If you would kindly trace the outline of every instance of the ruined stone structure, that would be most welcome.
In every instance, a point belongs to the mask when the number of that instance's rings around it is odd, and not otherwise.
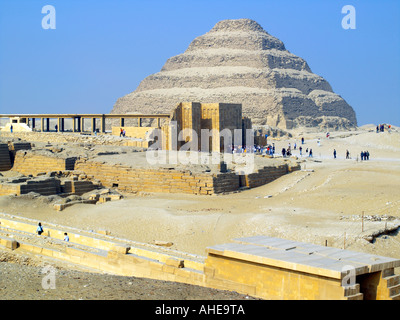
[[[16,152],[15,160],[14,161],[13,170],[26,175],[36,175],[39,173],[44,173],[54,171],[73,170],[76,159],[76,157],[63,157],[52,155],[49,151],[47,155],[36,154],[32,152],[26,151]]]
[[[114,165],[92,161],[78,160],[75,169],[93,177],[98,180],[106,187],[115,187],[122,191],[127,192],[186,193],[192,194],[209,195],[236,191],[243,187],[253,188],[270,182],[293,171],[300,170],[300,165],[293,165],[283,164],[279,166],[267,166],[249,175],[239,175],[234,172],[220,173],[193,173],[188,170],[181,171],[161,168],[157,169],[147,168],[134,168],[124,165]]]
[[[206,256],[200,256],[115,237],[104,232],[89,232],[45,222],[44,233],[40,238],[41,245],[29,240],[29,236],[37,240],[35,233],[38,221],[35,220],[0,214],[0,246],[7,250],[15,250],[53,258],[58,260],[71,262],[88,268],[125,276],[131,276],[178,282],[218,289],[234,291],[263,299],[296,300],[394,300],[400,299],[400,276],[394,274],[394,269],[400,266],[400,260],[381,256],[263,236],[258,236],[236,239],[230,243],[212,246],[206,249]],[[66,244],[62,239],[66,230],[71,240]]]
[[[137,126],[130,127],[121,126],[112,128],[112,135],[120,135],[121,130],[125,130],[126,136],[138,139],[138,146],[148,147],[152,145],[155,141],[159,142],[159,148],[163,150],[180,150],[186,143],[186,150],[196,151],[200,150],[204,152],[229,152],[226,147],[234,144],[235,136],[235,130],[240,130],[240,137],[235,137],[239,145],[246,145],[246,138],[251,146],[254,142],[250,134],[246,137],[246,130],[252,128],[250,119],[242,116],[242,104],[184,102],[180,102],[171,112],[168,119],[161,124],[159,121],[151,126],[142,127],[139,121]],[[202,140],[202,131],[207,134],[206,141]],[[224,142],[224,134],[227,136]],[[190,146],[187,145],[190,141]]]
[[[162,129],[164,140],[162,144],[164,150],[180,150],[183,145],[191,142],[190,150],[195,151],[200,150],[204,152],[230,152],[229,147],[234,144],[235,136],[235,130],[239,130],[240,137],[236,137],[239,145],[246,145],[246,129],[251,129],[251,120],[247,118],[242,118],[242,104],[212,103],[180,102],[177,106],[171,113],[169,122],[165,123]],[[203,141],[202,133],[206,133],[205,137],[206,141]],[[249,140],[252,146],[254,141]],[[175,127],[170,125],[175,123]],[[178,136],[182,133],[182,137]],[[224,133],[226,137],[224,141]]]
[[[4,154],[8,160],[6,169],[15,171],[26,176],[51,176],[52,173],[69,172],[84,176],[91,181],[95,181],[108,188],[116,188],[122,191],[135,193],[140,192],[149,192],[184,193],[204,195],[210,195],[237,191],[242,188],[254,188],[268,183],[282,176],[301,169],[300,164],[290,161],[269,162],[268,158],[259,156],[262,161],[249,172],[240,172],[233,167],[221,168],[221,163],[213,164],[212,156],[207,153],[207,167],[203,168],[201,164],[188,168],[184,165],[180,166],[163,164],[150,165],[147,161],[146,156],[139,152],[135,152],[126,158],[130,161],[125,162],[121,157],[117,157],[118,163],[89,159],[86,154],[83,158],[67,152],[62,152],[59,148],[50,146],[42,149],[32,149],[29,143],[20,142],[4,144]],[[2,182],[0,194],[23,194],[34,190],[35,185],[42,194],[55,194],[59,192],[57,187],[48,189],[48,181],[30,181],[17,179]],[[67,135],[60,135],[62,143],[72,138]],[[79,153],[78,149],[87,147],[80,147],[78,143],[74,153]],[[45,140],[49,134],[45,133],[43,137],[38,137]],[[80,194],[75,191],[61,191],[65,193],[70,192]],[[235,120],[240,124],[240,116]],[[237,160],[244,158],[239,154]],[[29,185],[29,187],[20,186],[20,184]],[[42,135],[39,133],[30,133],[34,135]],[[12,154],[13,162],[9,162]],[[81,182],[74,182],[75,186]]]
[[[207,248],[208,255],[205,264],[205,273],[213,277],[214,281],[222,283],[227,282],[233,287],[237,286],[250,294],[268,299],[303,300],[385,300],[400,299],[400,276],[394,274],[394,268],[400,267],[400,260],[358,252],[264,236],[254,236],[245,238],[237,239],[232,243],[223,244]]]
[[[305,60],[289,52],[283,42],[267,33],[257,22],[247,19],[219,21],[209,32],[194,39],[185,52],[167,60],[161,71],[145,78],[135,90],[117,100],[111,113],[146,113],[150,114],[171,112],[171,108],[181,101],[198,101],[204,103],[220,102],[225,103],[243,104],[243,115],[252,119],[253,124],[264,124],[285,129],[301,126],[321,127],[335,129],[356,127],[357,121],[354,111],[339,94],[334,93],[329,83],[323,78],[313,73]]]
[[[241,176],[233,172],[214,174],[216,173],[193,173],[188,170],[184,171],[164,169],[138,168],[137,169],[122,165],[113,165],[91,161],[80,160],[76,164],[75,169],[93,177],[98,180],[106,187],[116,187],[120,190],[126,192],[153,192],[180,193],[201,194],[208,195],[220,193],[236,191],[243,187],[253,188],[270,182],[286,174],[300,169],[300,165],[291,166],[286,164],[279,166],[269,166],[251,174]]]
[[[10,154],[8,144],[6,144],[2,143],[1,145],[0,143],[0,171],[5,171],[10,170],[12,166]]]
[[[69,131],[74,132],[100,132],[105,133],[107,127],[111,127],[111,123],[118,121],[120,126],[125,126],[126,120],[135,120],[140,128],[143,119],[151,119],[160,125],[161,120],[169,117],[168,114],[147,115],[143,114],[61,114],[0,114],[0,118],[11,120],[5,127],[0,129],[3,132],[10,132],[10,126],[13,125],[15,127],[13,132],[31,132],[33,131],[48,132],[52,131],[61,132]],[[66,121],[70,121],[68,130]],[[51,120],[53,120],[53,125],[51,124]]]

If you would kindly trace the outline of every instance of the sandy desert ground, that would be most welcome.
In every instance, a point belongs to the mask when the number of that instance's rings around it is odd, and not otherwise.
[[[228,242],[235,238],[256,235],[264,235],[318,244],[400,258],[400,237],[397,226],[400,222],[400,129],[395,127],[391,132],[375,133],[375,125],[366,125],[355,131],[341,132],[330,132],[329,139],[324,132],[291,131],[293,138],[270,139],[275,145],[278,153],[284,147],[298,145],[293,153],[301,162],[302,170],[291,173],[261,187],[229,194],[209,196],[174,194],[124,194],[123,200],[96,205],[81,204],[70,207],[60,212],[54,211],[47,203],[22,198],[18,200],[8,197],[0,197],[0,211],[53,223],[89,230],[108,229],[114,236],[149,243],[159,240],[173,242],[172,249],[203,255],[207,246]],[[361,161],[360,153],[369,150],[370,160]],[[302,157],[297,149],[301,143],[301,137],[305,138]],[[305,148],[313,148],[313,158],[306,157]],[[351,159],[345,159],[346,149],[351,153]],[[367,241],[363,237],[374,235],[373,241]],[[332,157],[334,148],[337,152],[337,158]]]

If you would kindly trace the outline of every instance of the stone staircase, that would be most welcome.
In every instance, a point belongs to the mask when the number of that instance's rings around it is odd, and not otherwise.
[[[383,272],[382,276],[379,280],[380,283],[377,290],[372,290],[373,293],[365,294],[360,292],[361,288],[360,284],[356,284],[344,287],[344,295],[346,300],[354,300],[375,299],[377,298],[389,300],[400,300],[400,275],[394,273],[390,268],[388,272]]]
[[[363,300],[363,295],[364,294],[360,293],[360,284],[353,284],[355,285],[351,285],[344,287],[344,291],[345,293],[344,295],[346,300]]]
[[[387,282],[387,286],[389,293],[389,298],[392,300],[400,300],[400,275],[397,275],[393,274],[382,279]]]

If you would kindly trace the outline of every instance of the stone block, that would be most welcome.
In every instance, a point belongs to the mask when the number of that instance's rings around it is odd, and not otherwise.
[[[6,248],[13,250],[17,249],[18,247],[18,242],[14,239],[4,239],[2,242]]]
[[[167,265],[163,265],[162,267],[162,271],[168,273],[174,274],[176,269],[175,267]]]
[[[130,249],[130,246],[126,245],[122,245],[122,244],[120,245],[115,245],[111,248],[111,252],[112,251],[122,254],[127,254]]]
[[[184,260],[180,260],[171,257],[166,260],[165,264],[171,266],[178,268],[184,268]]]
[[[171,242],[156,240],[154,242],[155,245],[169,247],[173,245],[173,243]]]

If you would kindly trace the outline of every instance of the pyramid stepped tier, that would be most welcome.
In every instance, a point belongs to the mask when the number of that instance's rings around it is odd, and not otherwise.
[[[291,69],[311,72],[311,71],[306,62],[302,59],[294,55],[287,51],[282,51],[274,49],[264,50],[227,49],[223,48],[217,49],[201,49],[194,51],[187,51],[184,53],[168,59],[161,71],[169,71],[182,68],[220,66],[246,66],[256,68],[266,68],[271,69],[278,68]]]
[[[194,39],[185,52],[167,60],[161,71],[145,78],[134,92],[118,99],[111,113],[168,113],[181,101],[241,103],[243,107],[243,115],[251,118],[254,124],[264,124],[284,128],[290,128],[300,126],[326,126],[334,128],[351,128],[357,125],[355,113],[345,100],[335,93],[325,79],[313,73],[305,60],[287,51],[282,41],[270,35],[257,22],[247,19],[225,20],[218,23],[207,33]]]
[[[324,79],[310,72],[290,69],[266,69],[238,66],[232,67],[201,67],[187,68],[161,72],[151,75],[139,85],[136,92],[151,90],[155,88],[161,89],[180,88],[195,88],[210,89],[218,87],[235,87],[239,85],[251,88],[286,88],[288,87],[298,89],[302,93],[307,95],[314,90],[322,90],[331,92],[331,87]]]

